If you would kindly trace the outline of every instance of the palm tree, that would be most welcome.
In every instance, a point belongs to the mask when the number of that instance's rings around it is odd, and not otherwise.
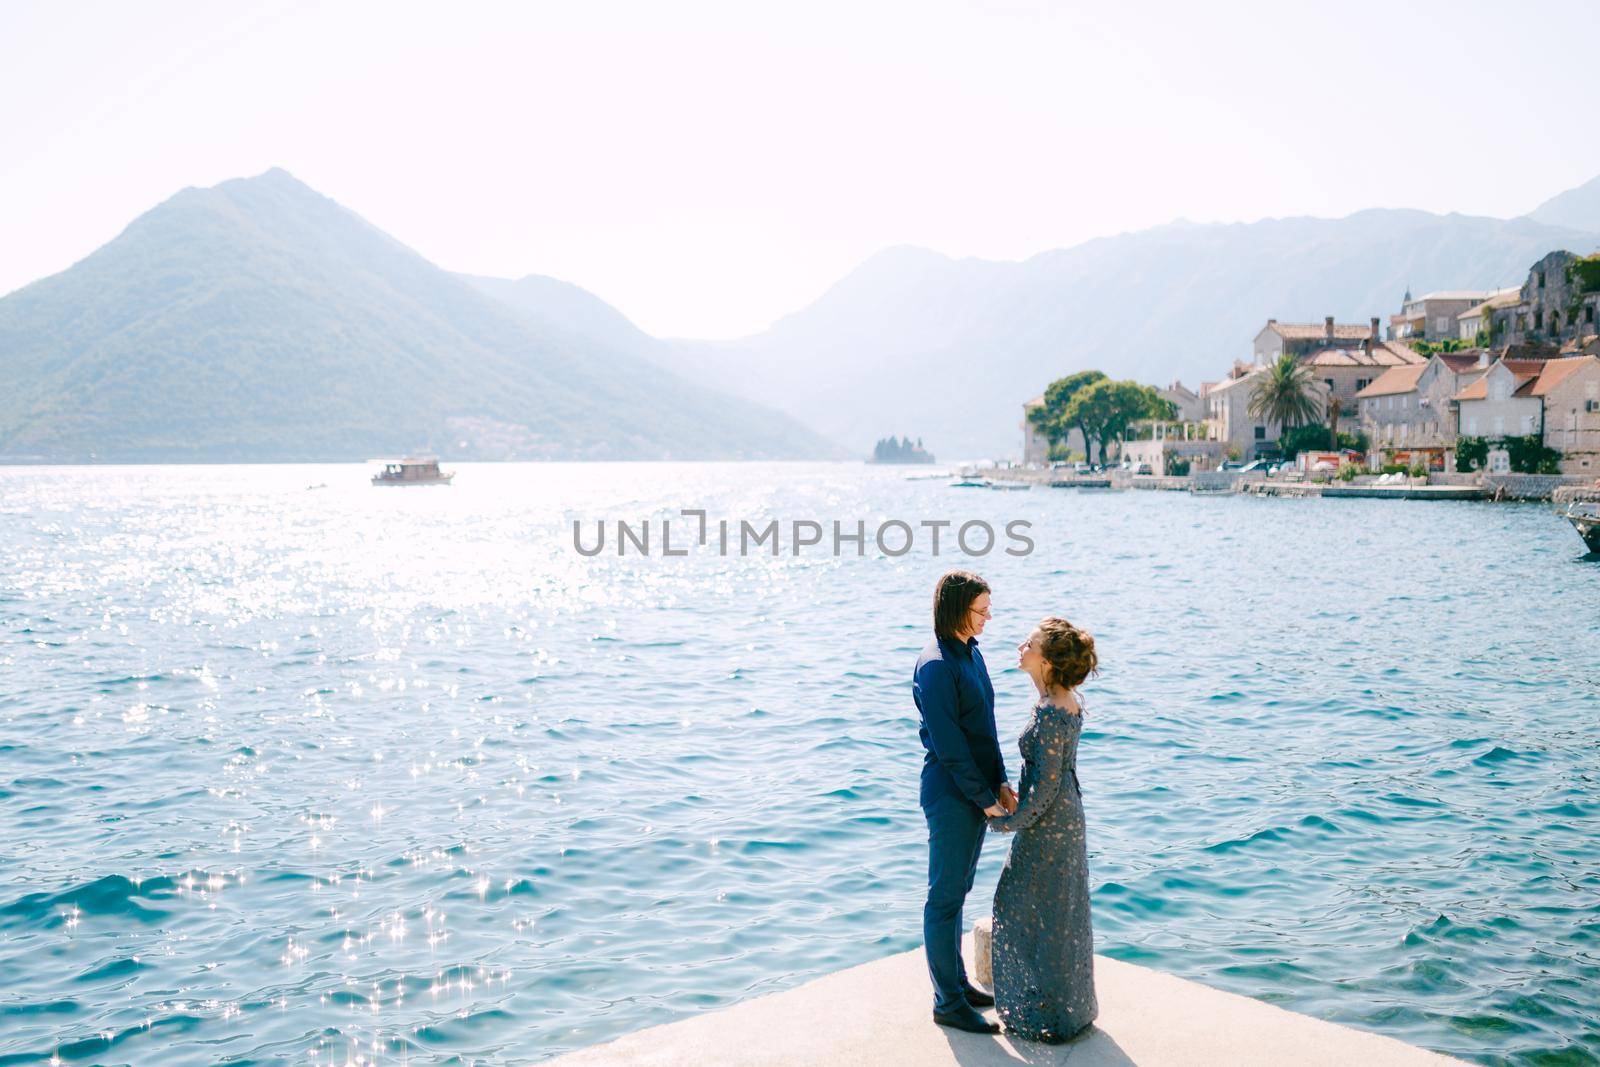
[[[1310,367],[1299,360],[1295,355],[1285,352],[1267,370],[1253,388],[1247,406],[1247,412],[1251,417],[1280,425],[1280,431],[1315,421],[1321,412],[1314,390]]]

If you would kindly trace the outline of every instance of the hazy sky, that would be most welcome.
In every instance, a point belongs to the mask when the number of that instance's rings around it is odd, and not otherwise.
[[[551,274],[592,289],[654,334],[713,337],[750,333],[810,301],[862,259],[890,244],[913,243],[951,254],[1009,259],[1174,219],[1237,221],[1395,205],[1509,217],[1600,173],[1592,71],[1600,50],[1600,5],[1591,0],[1501,2],[1023,3],[559,3],[32,3],[0,2],[0,293],[67,267],[175,190],[282,166],[448,269],[502,275]]]

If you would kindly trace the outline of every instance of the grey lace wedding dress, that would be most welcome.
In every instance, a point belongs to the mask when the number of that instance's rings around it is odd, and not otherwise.
[[[1096,1018],[1098,1007],[1093,981],[1093,953],[1084,815],[1075,767],[1082,717],[1040,700],[1018,742],[1024,762],[1018,793],[1019,808],[1009,816],[988,819],[991,829],[1017,833],[996,889],[993,912],[992,970],[997,1011],[1008,1033],[1022,1038],[1055,1043],[1071,1038]]]

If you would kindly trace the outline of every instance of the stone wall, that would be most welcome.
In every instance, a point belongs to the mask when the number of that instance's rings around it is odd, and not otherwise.
[[[1483,474],[1483,486],[1492,499],[1498,493],[1502,499],[1517,500],[1550,500],[1555,489],[1562,486],[1588,484],[1589,479],[1570,475],[1507,474]]]

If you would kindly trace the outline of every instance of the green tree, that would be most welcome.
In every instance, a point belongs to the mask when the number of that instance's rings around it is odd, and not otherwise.
[[[1489,448],[1489,441],[1486,437],[1476,436],[1462,436],[1457,439],[1456,448],[1457,469],[1465,471],[1481,469],[1486,465]]]
[[[1291,460],[1301,452],[1329,448],[1330,428],[1317,423],[1310,423],[1284,430],[1277,444],[1284,460]],[[1354,434],[1338,431],[1332,450],[1348,449],[1364,453],[1369,445],[1366,436],[1360,433]]]
[[[1107,378],[1102,371],[1088,370],[1075,373],[1052,382],[1045,391],[1043,406],[1032,410],[1028,416],[1036,429],[1045,436],[1052,447],[1066,440],[1074,428],[1084,436],[1085,456],[1092,454],[1092,444],[1086,426],[1066,418],[1066,411],[1072,400],[1079,392]]]
[[[1109,442],[1122,436],[1132,424],[1147,419],[1172,419],[1176,417],[1175,405],[1161,397],[1154,388],[1135,382],[1103,379],[1075,393],[1064,415],[1069,424],[1084,427],[1086,440],[1091,437],[1098,442],[1100,463],[1106,463]]]
[[[1305,424],[1315,422],[1321,413],[1321,406],[1315,394],[1311,369],[1292,354],[1285,352],[1262,374],[1252,390],[1247,406],[1248,414],[1269,424],[1277,423],[1281,432]]]
[[[1547,447],[1538,434],[1522,436],[1508,436],[1500,442],[1507,451],[1511,468],[1514,472],[1536,474],[1559,474],[1560,451]]]

